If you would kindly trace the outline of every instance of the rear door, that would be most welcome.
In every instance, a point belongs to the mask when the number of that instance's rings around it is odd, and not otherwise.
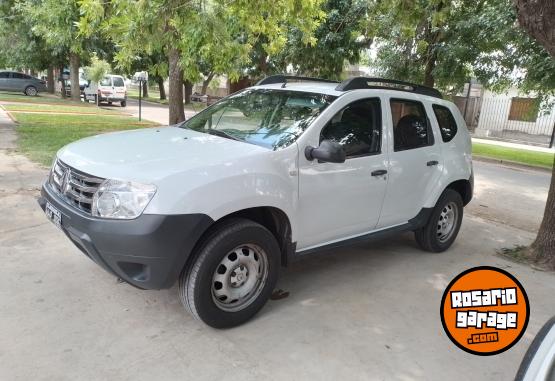
[[[126,89],[123,77],[119,76],[113,76],[112,79],[112,90],[113,94],[112,96],[117,99],[124,99],[126,94]]]
[[[392,126],[392,144],[390,144],[390,150],[388,171],[389,179],[383,207],[378,226],[382,228],[405,223],[416,216],[420,211],[441,175],[443,164],[440,148],[435,142],[441,140],[434,136],[434,132],[424,103],[417,99],[392,98],[388,102],[390,114],[388,119]]]
[[[112,77],[110,76],[106,76],[100,81],[98,85],[98,89],[101,93],[101,97],[104,98],[111,98],[112,96]]]

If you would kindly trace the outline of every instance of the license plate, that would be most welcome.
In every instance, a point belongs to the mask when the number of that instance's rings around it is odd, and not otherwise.
[[[56,226],[61,229],[62,216],[60,211],[47,201],[46,204],[45,209],[45,213],[48,219]]]

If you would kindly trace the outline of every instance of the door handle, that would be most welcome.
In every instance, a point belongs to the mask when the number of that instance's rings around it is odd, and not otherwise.
[[[371,172],[371,175],[374,176],[379,176],[387,174],[387,170],[382,169],[380,170],[376,170]]]
[[[436,160],[431,160],[433,161],[428,161],[427,164],[427,166],[434,166],[439,164],[440,163]]]

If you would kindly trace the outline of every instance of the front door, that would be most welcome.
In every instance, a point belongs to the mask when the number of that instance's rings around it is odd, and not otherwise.
[[[434,141],[433,131],[423,103],[415,100],[391,98],[389,101],[393,128],[393,148],[389,155],[389,163],[388,172],[389,178],[387,190],[378,227],[387,227],[405,223],[419,213],[435,185],[440,178],[443,166],[443,162],[439,147]]]
[[[384,148],[386,139],[382,131],[381,115],[382,114],[380,98],[369,98],[350,103],[335,115],[321,130],[320,141],[327,139],[339,142],[346,151],[346,161],[342,163],[320,163],[316,160],[312,161],[301,160],[299,166],[299,227],[300,233],[297,240],[297,250],[301,251],[366,233],[374,229],[378,221],[387,183],[387,175],[385,171],[387,163],[387,155]]]

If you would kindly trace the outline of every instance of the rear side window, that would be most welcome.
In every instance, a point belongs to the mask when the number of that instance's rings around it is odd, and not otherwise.
[[[381,111],[380,100],[377,98],[358,100],[350,104],[336,114],[326,126],[322,129],[320,141],[327,139],[340,143],[346,151],[346,158],[350,158],[380,153],[381,139]]]
[[[0,72],[0,78],[9,78],[9,72]]]
[[[124,82],[122,78],[120,77],[113,77],[113,86],[116,87],[122,87],[124,86]]]
[[[20,73],[18,73],[14,72],[13,74],[12,72],[12,78],[17,79],[29,79],[30,77],[24,74]]]
[[[433,105],[433,110],[439,125],[442,138],[444,142],[448,142],[453,139],[457,132],[457,124],[450,110],[446,107],[438,105]]]
[[[391,107],[392,117],[394,132],[394,151],[400,151],[414,149],[435,144],[433,136],[423,104],[421,102],[402,99],[391,99],[390,103]]]

